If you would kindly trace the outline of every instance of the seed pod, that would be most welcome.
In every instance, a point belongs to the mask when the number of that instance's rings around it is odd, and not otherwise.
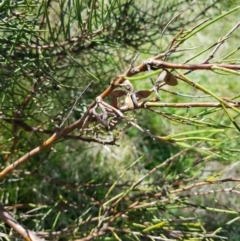
[[[129,93],[128,92],[125,98],[125,103],[129,109],[134,109],[134,105],[133,101],[131,97],[131,94]]]
[[[159,83],[163,81],[167,84],[171,86],[175,86],[179,83],[178,82],[175,76],[172,74],[167,70],[164,70],[158,75],[156,85],[161,84]]]
[[[124,96],[127,92],[123,90],[113,90],[110,94],[110,96],[118,98]]]
[[[118,98],[123,96],[127,94],[127,92],[123,90],[115,90],[111,92],[110,97],[111,95],[111,100],[110,104],[114,107],[116,108],[120,107],[118,105]]]
[[[134,90],[133,86],[129,80],[125,79],[125,81],[121,84],[120,85],[120,86],[124,86],[128,91],[133,92]]]
[[[140,99],[146,98],[150,96],[152,92],[148,90],[140,90],[135,92],[137,98]]]

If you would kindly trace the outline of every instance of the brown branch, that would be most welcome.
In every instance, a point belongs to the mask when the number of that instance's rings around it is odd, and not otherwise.
[[[42,143],[42,144],[35,148],[30,151],[13,163],[6,167],[5,168],[4,170],[0,172],[0,179],[3,179],[8,173],[12,172],[15,168],[24,163],[32,157],[36,155],[42,151],[43,150],[49,147],[55,142],[61,138],[65,136],[69,133],[76,129],[76,128],[80,128],[83,124],[89,113],[89,110],[94,106],[96,102],[94,101],[89,107],[88,109],[82,117],[82,118],[78,120],[61,131],[62,130],[60,130],[56,132],[48,139]]]
[[[52,135],[56,132],[53,130],[47,130],[37,127],[32,127],[20,120],[10,119],[1,118],[5,121],[9,123],[14,123],[14,125],[17,125],[23,129],[27,132],[39,133],[48,134],[52,134]],[[101,144],[112,145],[118,145],[116,144],[116,140],[114,137],[112,140],[108,141],[101,141],[96,138],[85,137],[80,135],[66,135],[62,137],[68,139],[83,140],[81,141],[88,142],[93,142]]]
[[[148,60],[148,64],[154,67],[168,69],[177,69],[196,70],[211,70],[215,67],[224,68],[234,70],[240,70],[240,65],[230,64],[180,64],[167,62],[153,59]],[[142,67],[141,69],[147,70],[145,65],[145,68]]]
[[[213,67],[218,67],[230,69],[235,70],[240,70],[240,65],[228,64],[179,64],[171,63],[159,60],[161,55],[158,55],[153,58],[146,61],[134,68],[131,68],[126,71],[124,75],[117,77],[101,95],[97,97],[103,99],[107,97],[114,89],[124,82],[126,78],[137,74],[141,72],[148,71],[148,66],[161,69],[165,68],[172,69],[177,69],[200,70],[212,70]],[[77,128],[84,126],[85,122],[89,115],[90,110],[97,104],[95,99],[89,106],[86,112],[81,118],[64,129],[56,132],[48,139],[39,146],[27,153],[16,161],[5,168],[0,174],[0,179],[4,178],[7,174],[14,170],[15,168],[24,163],[32,157],[39,153],[44,149],[49,147],[56,141],[65,136]],[[100,32],[102,30],[97,30]]]
[[[44,149],[48,147],[57,140],[59,139],[59,135],[56,133],[54,133],[48,140],[44,142],[39,146],[35,148],[29,152],[27,153],[16,161],[8,166],[2,171],[0,173],[0,179],[4,178],[7,174],[11,172],[17,167],[25,162],[32,157],[39,153]]]
[[[19,44],[15,46],[18,47],[26,49],[33,49],[40,50],[51,49],[59,47],[64,47],[64,46],[72,44],[77,42],[82,41],[85,39],[88,39],[89,37],[93,37],[102,33],[106,27],[104,27],[94,32],[87,35],[82,35],[75,37],[73,37],[69,39],[59,43],[57,43],[46,45],[28,44]]]
[[[18,203],[20,204],[15,204],[12,206],[5,206],[5,209],[8,211],[19,209],[33,208],[33,205],[29,203],[23,203],[25,204]],[[45,204],[37,203],[35,203],[34,206],[37,207],[41,207],[45,206]]]
[[[170,191],[168,192],[172,194],[174,193],[177,193],[189,190],[189,189],[201,186],[209,185],[220,184],[226,182],[240,182],[240,179],[238,178],[224,178],[226,179],[221,179],[210,181],[205,181],[191,184],[188,186],[177,189]]]
[[[45,3],[46,12],[43,13],[43,15],[42,19],[40,23],[39,29],[41,30],[43,27],[45,23],[46,17],[46,13],[48,9],[50,6],[51,0],[47,0]]]
[[[221,103],[213,102],[198,102],[180,103],[172,103],[154,102],[143,102],[138,104],[141,106],[138,108],[145,107],[165,107],[182,108],[200,107],[222,107],[222,105]],[[240,102],[236,102],[238,103],[233,103],[226,105],[226,108],[236,107],[240,107]]]
[[[42,241],[46,239],[42,239],[38,238],[34,232],[24,227],[13,218],[9,212],[5,209],[1,203],[0,204],[0,217],[4,223],[5,223],[8,225],[15,231],[19,234],[27,241]]]
[[[12,131],[13,135],[15,135],[9,152],[4,156],[4,160],[7,161],[12,153],[13,153],[18,144],[19,140],[19,138],[16,134],[18,131],[19,124],[17,119],[21,118],[24,110],[27,106],[33,97],[37,90],[43,83],[45,80],[44,78],[40,78],[38,82],[34,84],[31,88],[31,94],[28,94],[25,99],[24,99],[20,105],[20,107],[15,111],[14,112],[14,119],[12,120],[16,119],[13,123]],[[28,124],[23,123],[24,128],[28,128],[27,125]]]

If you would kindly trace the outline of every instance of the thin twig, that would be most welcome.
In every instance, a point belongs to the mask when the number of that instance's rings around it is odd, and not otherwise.
[[[89,88],[92,83],[92,80],[85,88],[82,92],[75,100],[67,116],[60,125],[59,128],[62,128],[65,123],[69,118],[71,115],[73,111],[76,106],[76,105],[79,100],[84,94],[88,88]]]
[[[220,40],[217,44],[213,50],[210,54],[208,58],[204,61],[203,60],[203,64],[204,64],[208,63],[210,59],[214,58],[214,55],[221,46],[225,41],[225,40],[229,38],[234,31],[240,26],[240,22],[238,22],[225,36],[221,39]]]

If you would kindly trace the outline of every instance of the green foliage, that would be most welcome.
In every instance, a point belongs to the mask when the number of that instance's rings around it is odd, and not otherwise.
[[[6,0],[0,3],[0,150],[0,202],[20,225],[36,232],[38,236],[49,240],[222,240],[226,237],[232,240],[240,238],[237,223],[239,219],[238,183],[239,95],[238,91],[239,71],[228,66],[239,64],[239,53],[236,17],[239,13],[239,8],[234,1],[137,1],[131,0],[87,1],[83,0],[65,1],[18,1]],[[111,106],[112,97],[108,94],[104,108],[98,103],[95,114],[91,115],[97,96],[102,95],[109,85],[119,81],[118,76],[125,76],[133,84],[132,89],[138,91],[151,89],[159,74],[163,68],[149,62],[150,69],[147,73],[146,59],[162,52],[161,61],[168,61],[175,66],[165,67],[173,78],[178,78],[178,86],[166,86],[167,80],[159,90],[161,102],[154,97],[154,92],[144,100],[146,105],[124,111],[125,100],[131,90],[119,85],[125,94],[118,99],[122,118],[111,131],[104,124],[103,112],[107,109],[107,121],[113,121],[116,115]],[[4,221],[0,226],[0,240],[19,240],[24,236],[17,228],[6,221],[0,205],[0,218]],[[188,68],[189,73],[179,70],[177,63],[187,64],[188,62],[204,68],[200,70]],[[40,151],[19,165],[20,158],[38,146]],[[137,65],[146,67],[131,76],[126,72],[130,65]],[[55,143],[44,149],[44,144],[53,134],[59,137]],[[85,121],[68,133],[64,131],[79,120]],[[13,170],[5,175],[4,170],[13,166]],[[208,63],[213,64],[212,68],[204,69]],[[90,118],[89,123],[83,117],[87,114]],[[199,107],[190,106],[194,103],[200,103]],[[138,52],[139,57],[132,61]]]

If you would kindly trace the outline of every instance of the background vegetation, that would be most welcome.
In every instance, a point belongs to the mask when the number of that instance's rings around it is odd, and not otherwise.
[[[238,19],[240,8],[236,1],[136,1],[132,0],[92,1],[78,0],[60,1],[21,1],[5,0],[0,3],[0,104],[0,180],[0,240],[235,240],[239,240],[239,118],[239,24]],[[126,102],[139,90],[147,96],[144,103],[138,95],[138,106],[129,107]],[[168,69],[170,80],[164,79],[157,85],[158,75],[164,69]],[[118,96],[118,111],[112,107],[117,88],[124,96]],[[127,78],[133,86],[126,89]]]

